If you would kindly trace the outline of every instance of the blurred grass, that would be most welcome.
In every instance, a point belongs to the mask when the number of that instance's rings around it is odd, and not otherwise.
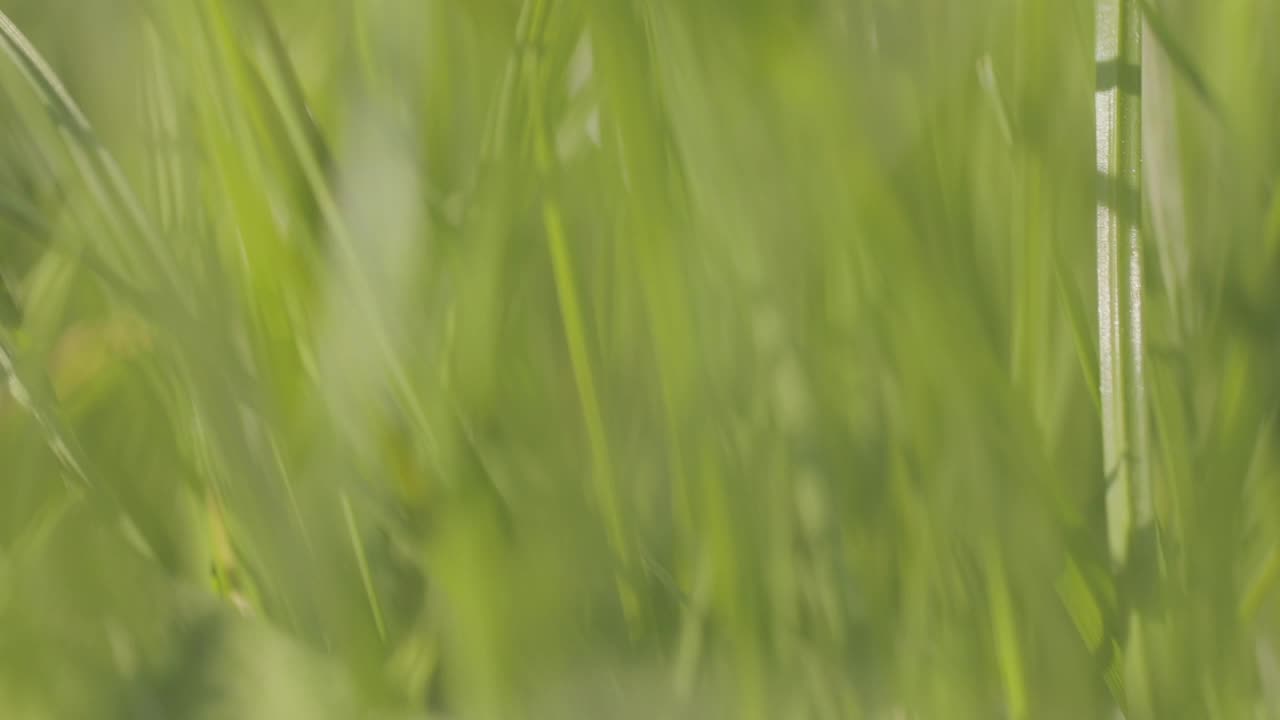
[[[0,716],[160,718],[880,718],[1279,717],[1280,462],[1274,418],[1280,402],[1280,139],[1271,128],[1280,104],[1280,5],[1263,0],[1133,2],[1148,18],[1141,54],[1142,158],[1127,187],[1095,166],[1094,3],[1029,0],[618,0],[192,0],[2,0],[7,58],[0,66],[0,403]],[[1146,386],[1117,411],[1099,389],[1097,202],[1141,227],[1142,337],[1134,347]],[[1114,563],[1106,484],[1128,455],[1104,414],[1148,431],[1152,526],[1135,523],[1148,561]]]

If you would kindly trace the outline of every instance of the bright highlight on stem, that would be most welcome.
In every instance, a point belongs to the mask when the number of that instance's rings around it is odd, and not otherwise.
[[[1108,485],[1107,496],[1108,540],[1114,565],[1122,568],[1128,558],[1129,541],[1137,528],[1147,528],[1153,520],[1145,407],[1140,219],[1141,213],[1141,65],[1142,15],[1139,3],[1133,0],[1098,0],[1096,12],[1097,93],[1095,97],[1097,169],[1099,188],[1097,210],[1097,251],[1100,387],[1104,457]]]
[[[1096,0],[1096,146],[1099,189],[1097,211],[1097,249],[1100,386],[1104,464],[1107,474],[1106,506],[1109,550],[1117,579],[1133,575],[1131,566],[1144,564],[1153,539],[1154,517],[1150,475],[1143,356],[1141,204],[1141,105],[1142,9],[1138,0]],[[1154,717],[1144,644],[1144,618],[1130,606],[1128,628],[1120,649],[1121,686],[1113,687],[1128,717]]]

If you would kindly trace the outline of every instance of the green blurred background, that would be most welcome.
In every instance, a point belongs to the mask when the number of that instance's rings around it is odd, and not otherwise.
[[[0,718],[873,718],[1280,718],[1280,553],[1280,131],[1280,2],[1165,0],[1151,5],[1143,68],[1145,380],[1160,559],[1141,571],[1114,571],[1108,558],[1098,381],[1093,3],[1073,0],[0,0],[48,68],[6,23],[0,88],[0,396]],[[1145,665],[1134,672],[1130,620],[1143,617]]]

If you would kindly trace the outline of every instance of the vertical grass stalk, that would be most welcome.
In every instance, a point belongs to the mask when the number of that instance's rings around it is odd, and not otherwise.
[[[536,170],[545,187],[542,203],[543,226],[571,365],[590,448],[592,487],[595,501],[603,518],[607,539],[619,568],[615,581],[624,615],[633,633],[638,633],[639,601],[628,575],[632,569],[632,558],[624,527],[622,503],[617,490],[597,385],[589,356],[585,320],[573,270],[573,260],[554,187],[555,158],[551,133],[546,123],[544,90],[546,70],[538,46],[551,25],[552,0],[530,0],[525,6],[517,32],[518,72],[526,86],[532,149]]]
[[[1132,577],[1132,564],[1145,561],[1153,536],[1154,517],[1150,477],[1143,354],[1141,211],[1141,103],[1142,9],[1138,0],[1096,0],[1096,147],[1099,190],[1097,209],[1097,258],[1099,341],[1099,376],[1106,489],[1107,534],[1111,558],[1116,574]],[[1150,715],[1140,619],[1132,614],[1124,647],[1124,697],[1119,698],[1137,718]]]
[[[1140,98],[1141,16],[1139,5],[1131,0],[1097,0],[1097,48],[1096,141],[1099,189],[1097,212],[1097,249],[1100,387],[1105,470],[1107,474],[1108,539],[1113,561],[1120,568],[1126,563],[1133,531],[1153,521],[1148,463],[1144,381],[1140,215],[1141,205],[1141,113]]]

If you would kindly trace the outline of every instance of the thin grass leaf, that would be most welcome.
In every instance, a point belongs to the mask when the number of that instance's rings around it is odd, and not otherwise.
[[[1224,120],[1225,116],[1222,105],[1194,61],[1185,44],[1179,41],[1163,14],[1151,0],[1137,0],[1147,27],[1175,69],[1210,113],[1220,120]]]
[[[19,356],[16,343],[7,329],[0,328],[0,376],[6,383],[9,394],[30,413],[44,435],[46,444],[62,466],[71,481],[85,487],[92,485],[87,462],[81,447],[56,405],[56,397],[46,375],[32,368]]]
[[[179,273],[170,255],[153,228],[115,159],[98,140],[88,120],[48,64],[8,16],[0,11],[0,32],[8,55],[38,94],[59,129],[78,168],[113,227],[124,233],[135,233],[144,240],[153,271],[167,282],[166,289],[173,291],[175,296],[188,302]]]
[[[342,510],[347,531],[357,562],[371,614],[379,637],[383,643],[387,642],[387,632],[379,600],[374,586],[369,568],[369,563],[351,505],[349,498],[344,492],[341,497]]]
[[[330,188],[323,168],[306,130],[306,121],[300,117],[288,99],[286,71],[269,61],[262,67],[263,77],[284,121],[292,147],[341,256],[355,270],[362,266],[357,245],[349,230]],[[416,429],[431,449],[430,462],[439,462],[439,452],[436,432],[403,360],[395,348],[367,276],[358,270],[351,277],[352,299],[365,314],[379,354],[385,363],[399,401],[403,403]]]

